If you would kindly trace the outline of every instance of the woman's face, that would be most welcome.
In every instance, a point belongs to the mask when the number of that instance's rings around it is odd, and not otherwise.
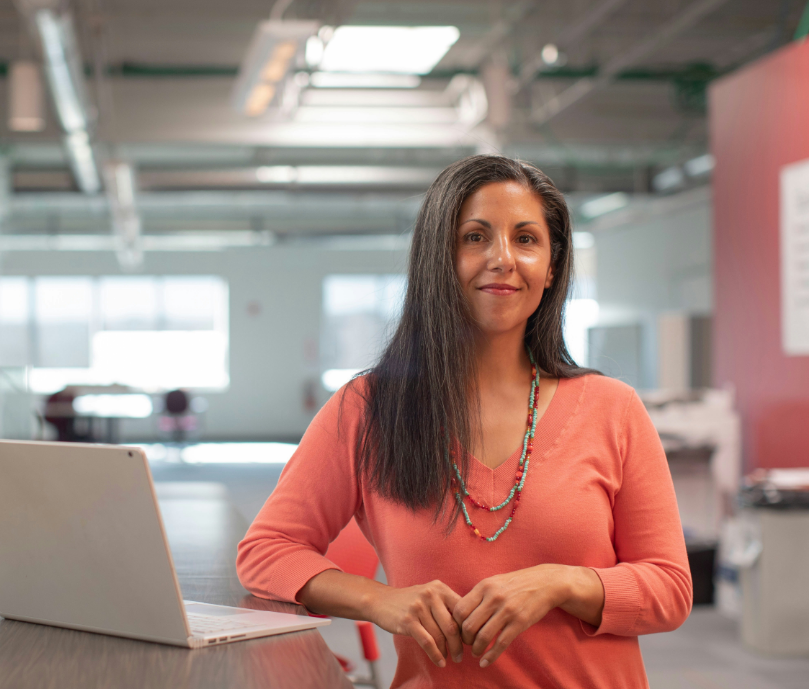
[[[516,181],[488,183],[468,197],[461,207],[456,238],[455,267],[462,288],[470,306],[473,317],[483,332],[489,334],[505,333],[516,328],[524,329],[526,321],[539,305],[544,290],[552,285],[550,232],[545,220],[541,197]]]

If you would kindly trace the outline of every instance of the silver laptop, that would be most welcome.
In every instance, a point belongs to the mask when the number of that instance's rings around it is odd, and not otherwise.
[[[327,619],[183,601],[161,517],[147,460],[141,449],[127,447],[63,443],[0,441],[0,617],[194,648],[306,629],[331,623]]]

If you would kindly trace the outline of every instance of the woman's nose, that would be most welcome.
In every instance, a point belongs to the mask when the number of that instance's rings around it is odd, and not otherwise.
[[[514,269],[515,265],[515,261],[511,245],[507,238],[498,237],[495,241],[491,243],[491,248],[488,268],[492,270],[498,270],[509,271]]]

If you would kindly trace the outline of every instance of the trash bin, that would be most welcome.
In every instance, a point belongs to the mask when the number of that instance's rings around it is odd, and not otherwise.
[[[764,485],[750,486],[742,493],[744,508],[740,516],[746,524],[748,536],[744,557],[740,559],[739,575],[742,597],[741,635],[744,644],[754,650],[771,655],[792,656],[809,656],[809,490],[780,490],[770,481]]]

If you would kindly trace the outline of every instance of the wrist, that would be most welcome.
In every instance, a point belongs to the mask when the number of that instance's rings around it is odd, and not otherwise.
[[[560,566],[557,574],[555,592],[556,606],[563,609],[568,606],[576,600],[579,592],[580,586],[579,581],[581,577],[579,570],[582,568],[574,566]]]
[[[360,604],[363,614],[362,618],[380,626],[378,622],[381,608],[386,594],[389,591],[390,587],[379,582],[374,582],[375,585],[370,586],[363,594],[361,598]]]

